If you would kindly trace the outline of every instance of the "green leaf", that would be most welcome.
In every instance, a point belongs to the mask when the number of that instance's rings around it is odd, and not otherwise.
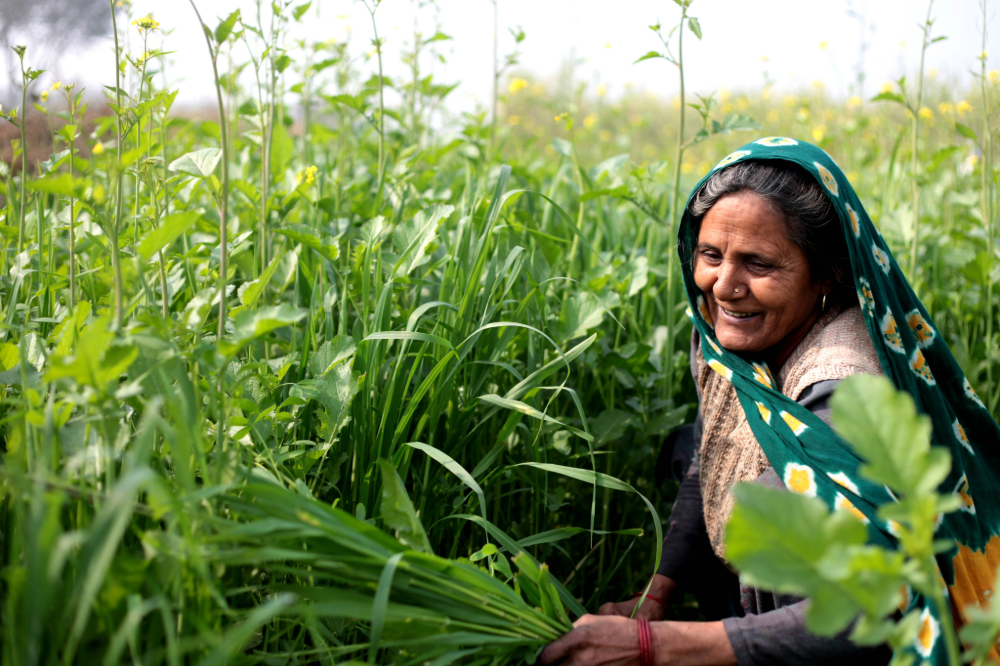
[[[394,466],[388,461],[381,459],[377,461],[383,479],[382,492],[381,517],[386,525],[396,531],[396,536],[401,543],[421,552],[433,553],[422,523],[419,519],[406,491],[403,481]]]
[[[330,103],[334,105],[339,105],[346,106],[363,114],[367,106],[366,102],[360,97],[347,94],[337,94],[339,95],[325,96],[325,99]]]
[[[292,12],[293,17],[296,21],[300,21],[303,15],[308,11],[312,4],[311,0],[308,2],[306,2],[294,8]]]
[[[334,366],[354,355],[356,347],[353,337],[346,335],[338,335],[323,344],[312,356],[309,363],[310,369],[315,377],[325,374]]]
[[[314,229],[305,225],[296,223],[291,223],[275,230],[275,232],[312,249],[331,262],[335,262],[339,256],[339,245],[333,237],[326,235],[321,238]]]
[[[736,503],[726,533],[726,556],[740,571],[744,582],[778,592],[806,596],[812,600],[806,616],[808,629],[822,635],[832,635],[844,629],[861,611],[875,619],[881,619],[899,604],[899,591],[904,583],[904,554],[865,544],[868,532],[865,526],[848,511],[830,512],[822,500],[756,484],[740,483],[735,488]]]
[[[280,305],[263,308],[255,311],[247,309],[242,311],[233,318],[233,334],[231,339],[225,339],[218,342],[219,349],[225,356],[231,356],[252,340],[260,337],[274,330],[296,323],[305,317],[307,312],[303,309],[284,303]]]
[[[245,283],[239,287],[238,296],[242,305],[249,307],[254,307],[270,281],[285,256],[285,252],[279,252],[272,260],[262,273],[258,279]]]
[[[640,57],[632,63],[635,64],[646,60],[658,58],[666,58],[662,53],[654,51],[649,51]]]
[[[273,125],[272,130],[270,161],[270,175],[273,183],[279,184],[283,181],[286,170],[290,164],[294,153],[294,144],[283,123],[278,122]]]
[[[211,147],[190,152],[175,160],[167,168],[175,172],[184,173],[204,179],[213,173],[222,157],[222,152],[220,148]]]
[[[214,36],[217,44],[222,44],[230,35],[236,23],[240,18],[240,10],[238,9],[230,14],[225,20],[219,23],[214,32]]]
[[[454,206],[448,205],[433,205],[419,212],[408,222],[398,225],[393,233],[393,245],[399,256],[393,268],[393,275],[409,275],[415,268],[428,262],[431,258],[426,255],[426,249],[434,240],[437,236],[437,231],[440,223],[454,211]]]
[[[918,414],[912,396],[896,390],[887,378],[867,375],[857,375],[844,380],[839,386],[831,401],[833,425],[837,431],[867,463],[861,469],[862,474],[876,483],[884,484],[900,496],[913,497],[934,492],[947,475],[950,468],[950,454],[942,447],[930,447],[932,424],[927,416]]]
[[[162,220],[160,226],[153,229],[144,236],[137,247],[138,254],[148,261],[161,250],[168,247],[197,221],[202,215],[196,211],[179,212],[168,216]]]
[[[879,94],[869,100],[872,101],[892,101],[906,106],[906,100],[901,94],[887,91]]]
[[[366,337],[361,342],[372,340],[410,340],[427,342],[443,346],[449,349],[453,348],[452,343],[442,337],[420,332],[404,331],[385,331],[373,333]]]
[[[57,175],[27,182],[27,187],[33,191],[42,192],[59,196],[77,198],[82,198],[86,190],[86,182],[81,179],[74,179],[67,173],[62,173]]]
[[[688,26],[692,33],[700,40],[702,39],[702,33],[701,29],[700,24],[697,18],[691,17],[688,20]]]
[[[751,117],[743,114],[728,114],[723,120],[720,127],[719,132],[723,133],[727,133],[731,131],[750,130],[759,130],[763,129],[763,125]]]
[[[487,521],[485,497],[482,489],[472,476],[466,469],[447,454],[430,445],[419,442],[407,442],[407,446],[424,452],[443,466],[476,494],[478,498],[483,521]],[[487,541],[489,537],[489,530],[487,530]]]
[[[570,141],[557,137],[552,139],[552,146],[557,153],[566,157],[571,157],[573,151],[573,147]]]
[[[521,401],[505,398],[499,396],[494,394],[479,395],[479,399],[484,402],[525,414],[533,418],[558,425],[566,429],[587,441],[592,441],[593,438],[590,434],[567,425],[556,419],[540,411]]]
[[[352,369],[350,364],[342,363],[320,377],[300,382],[289,390],[289,396],[316,400],[326,408],[329,419],[328,441],[332,441],[338,433],[350,420],[349,408],[359,389],[359,374]]]
[[[558,321],[558,334],[564,340],[569,340],[585,335],[587,331],[600,325],[603,321],[604,313],[607,308],[588,292],[575,292],[563,302]]]
[[[966,125],[961,123],[956,123],[955,128],[961,135],[965,137],[973,140],[978,142],[978,138],[976,133],[973,129]]]

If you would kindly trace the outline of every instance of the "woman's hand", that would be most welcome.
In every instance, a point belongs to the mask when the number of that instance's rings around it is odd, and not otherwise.
[[[627,617],[633,617],[632,612],[640,598],[636,597],[625,601],[606,603],[599,608],[598,614],[603,616],[612,615]],[[653,578],[649,593],[668,603],[671,595],[676,586],[676,582],[671,579],[657,573]],[[646,619],[652,621],[658,621],[663,619],[665,615],[665,609],[662,604],[647,597],[640,608],[635,614],[634,619]]]
[[[661,604],[647,597],[633,618],[633,610],[639,601],[638,597],[620,602],[611,602],[603,604],[598,611],[598,616],[617,616],[626,618],[641,619],[645,619],[651,621],[659,621],[663,619],[665,615],[665,609]]]
[[[540,655],[540,666],[558,663],[562,666],[633,666],[639,663],[638,623],[621,616],[606,616],[584,615],[574,623],[574,630],[547,646]]]

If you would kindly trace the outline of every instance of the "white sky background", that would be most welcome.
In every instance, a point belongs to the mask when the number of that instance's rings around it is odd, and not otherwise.
[[[848,14],[850,9],[867,16],[866,97],[874,95],[884,82],[915,71],[919,60],[921,35],[918,26],[926,14],[926,1],[909,0],[699,0],[690,11],[699,18],[705,38],[700,42],[689,32],[685,34],[685,69],[689,93],[760,88],[765,68],[779,89],[795,90],[822,80],[831,93],[844,98],[851,93],[861,34],[860,22]],[[672,0],[500,0],[500,57],[514,49],[508,28],[520,25],[526,33],[518,70],[543,79],[555,77],[566,62],[577,61],[576,80],[606,84],[613,98],[628,85],[668,98],[678,94],[676,69],[661,60],[632,64],[638,56],[660,45],[647,26],[658,21],[670,26],[680,14]],[[387,76],[404,73],[398,53],[412,38],[415,17],[425,36],[433,33],[436,20],[454,40],[437,44],[447,63],[425,62],[425,71],[433,71],[437,83],[461,82],[446,105],[453,112],[488,104],[491,88],[493,45],[493,5],[487,0],[438,0],[438,8],[417,9],[414,0],[383,0],[376,14],[380,35],[385,36],[384,59]],[[133,0],[135,17],[151,12],[165,30],[174,30],[166,39],[166,50],[175,50],[169,72],[180,92],[178,106],[214,105],[210,62],[190,4],[184,0]],[[930,47],[925,68],[938,76],[966,83],[980,53],[982,15],[979,0],[938,0],[935,4],[933,34],[949,38]],[[375,60],[364,62],[364,54],[371,50],[371,23],[365,7],[358,0],[316,0],[302,24],[293,24],[292,37],[311,41],[351,39],[351,51],[365,72],[375,71]],[[110,38],[61,62],[50,80],[76,81],[94,91],[114,80]],[[238,6],[248,18],[255,12],[252,0],[199,0],[199,8],[210,27]],[[989,69],[997,69],[1000,59],[1000,0],[990,0]],[[130,26],[133,54],[142,49],[135,28]]]

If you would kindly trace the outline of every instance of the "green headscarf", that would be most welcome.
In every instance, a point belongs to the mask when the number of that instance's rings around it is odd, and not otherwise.
[[[958,608],[987,603],[1000,557],[1000,492],[998,462],[993,450],[1000,441],[1000,429],[970,385],[840,168],[828,154],[811,144],[784,137],[767,137],[751,142],[722,159],[692,191],[696,194],[710,176],[730,165],[749,160],[781,160],[801,166],[819,182],[837,210],[848,249],[853,277],[867,328],[885,374],[898,389],[911,394],[919,410],[933,421],[932,443],[950,450],[954,469],[941,487],[954,490],[962,501],[962,510],[945,515],[936,536],[957,542],[952,566],[941,570]],[[886,488],[864,479],[857,471],[861,462],[850,447],[818,416],[778,391],[766,364],[747,360],[719,346],[704,299],[694,282],[692,253],[697,244],[697,229],[686,207],[679,231],[679,248],[692,320],[702,339],[701,349],[709,366],[732,383],[755,436],[773,468],[791,490],[821,498],[831,507],[850,510],[868,525],[871,543],[894,547],[893,527],[876,515],[880,505],[895,500]],[[910,602],[923,607],[921,633],[913,649],[934,664],[948,663],[935,609],[918,597]]]

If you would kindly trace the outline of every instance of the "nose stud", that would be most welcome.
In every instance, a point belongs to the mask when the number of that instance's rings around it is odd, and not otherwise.
[[[738,287],[734,289],[734,294],[738,295],[740,292],[740,287],[739,289]]]

